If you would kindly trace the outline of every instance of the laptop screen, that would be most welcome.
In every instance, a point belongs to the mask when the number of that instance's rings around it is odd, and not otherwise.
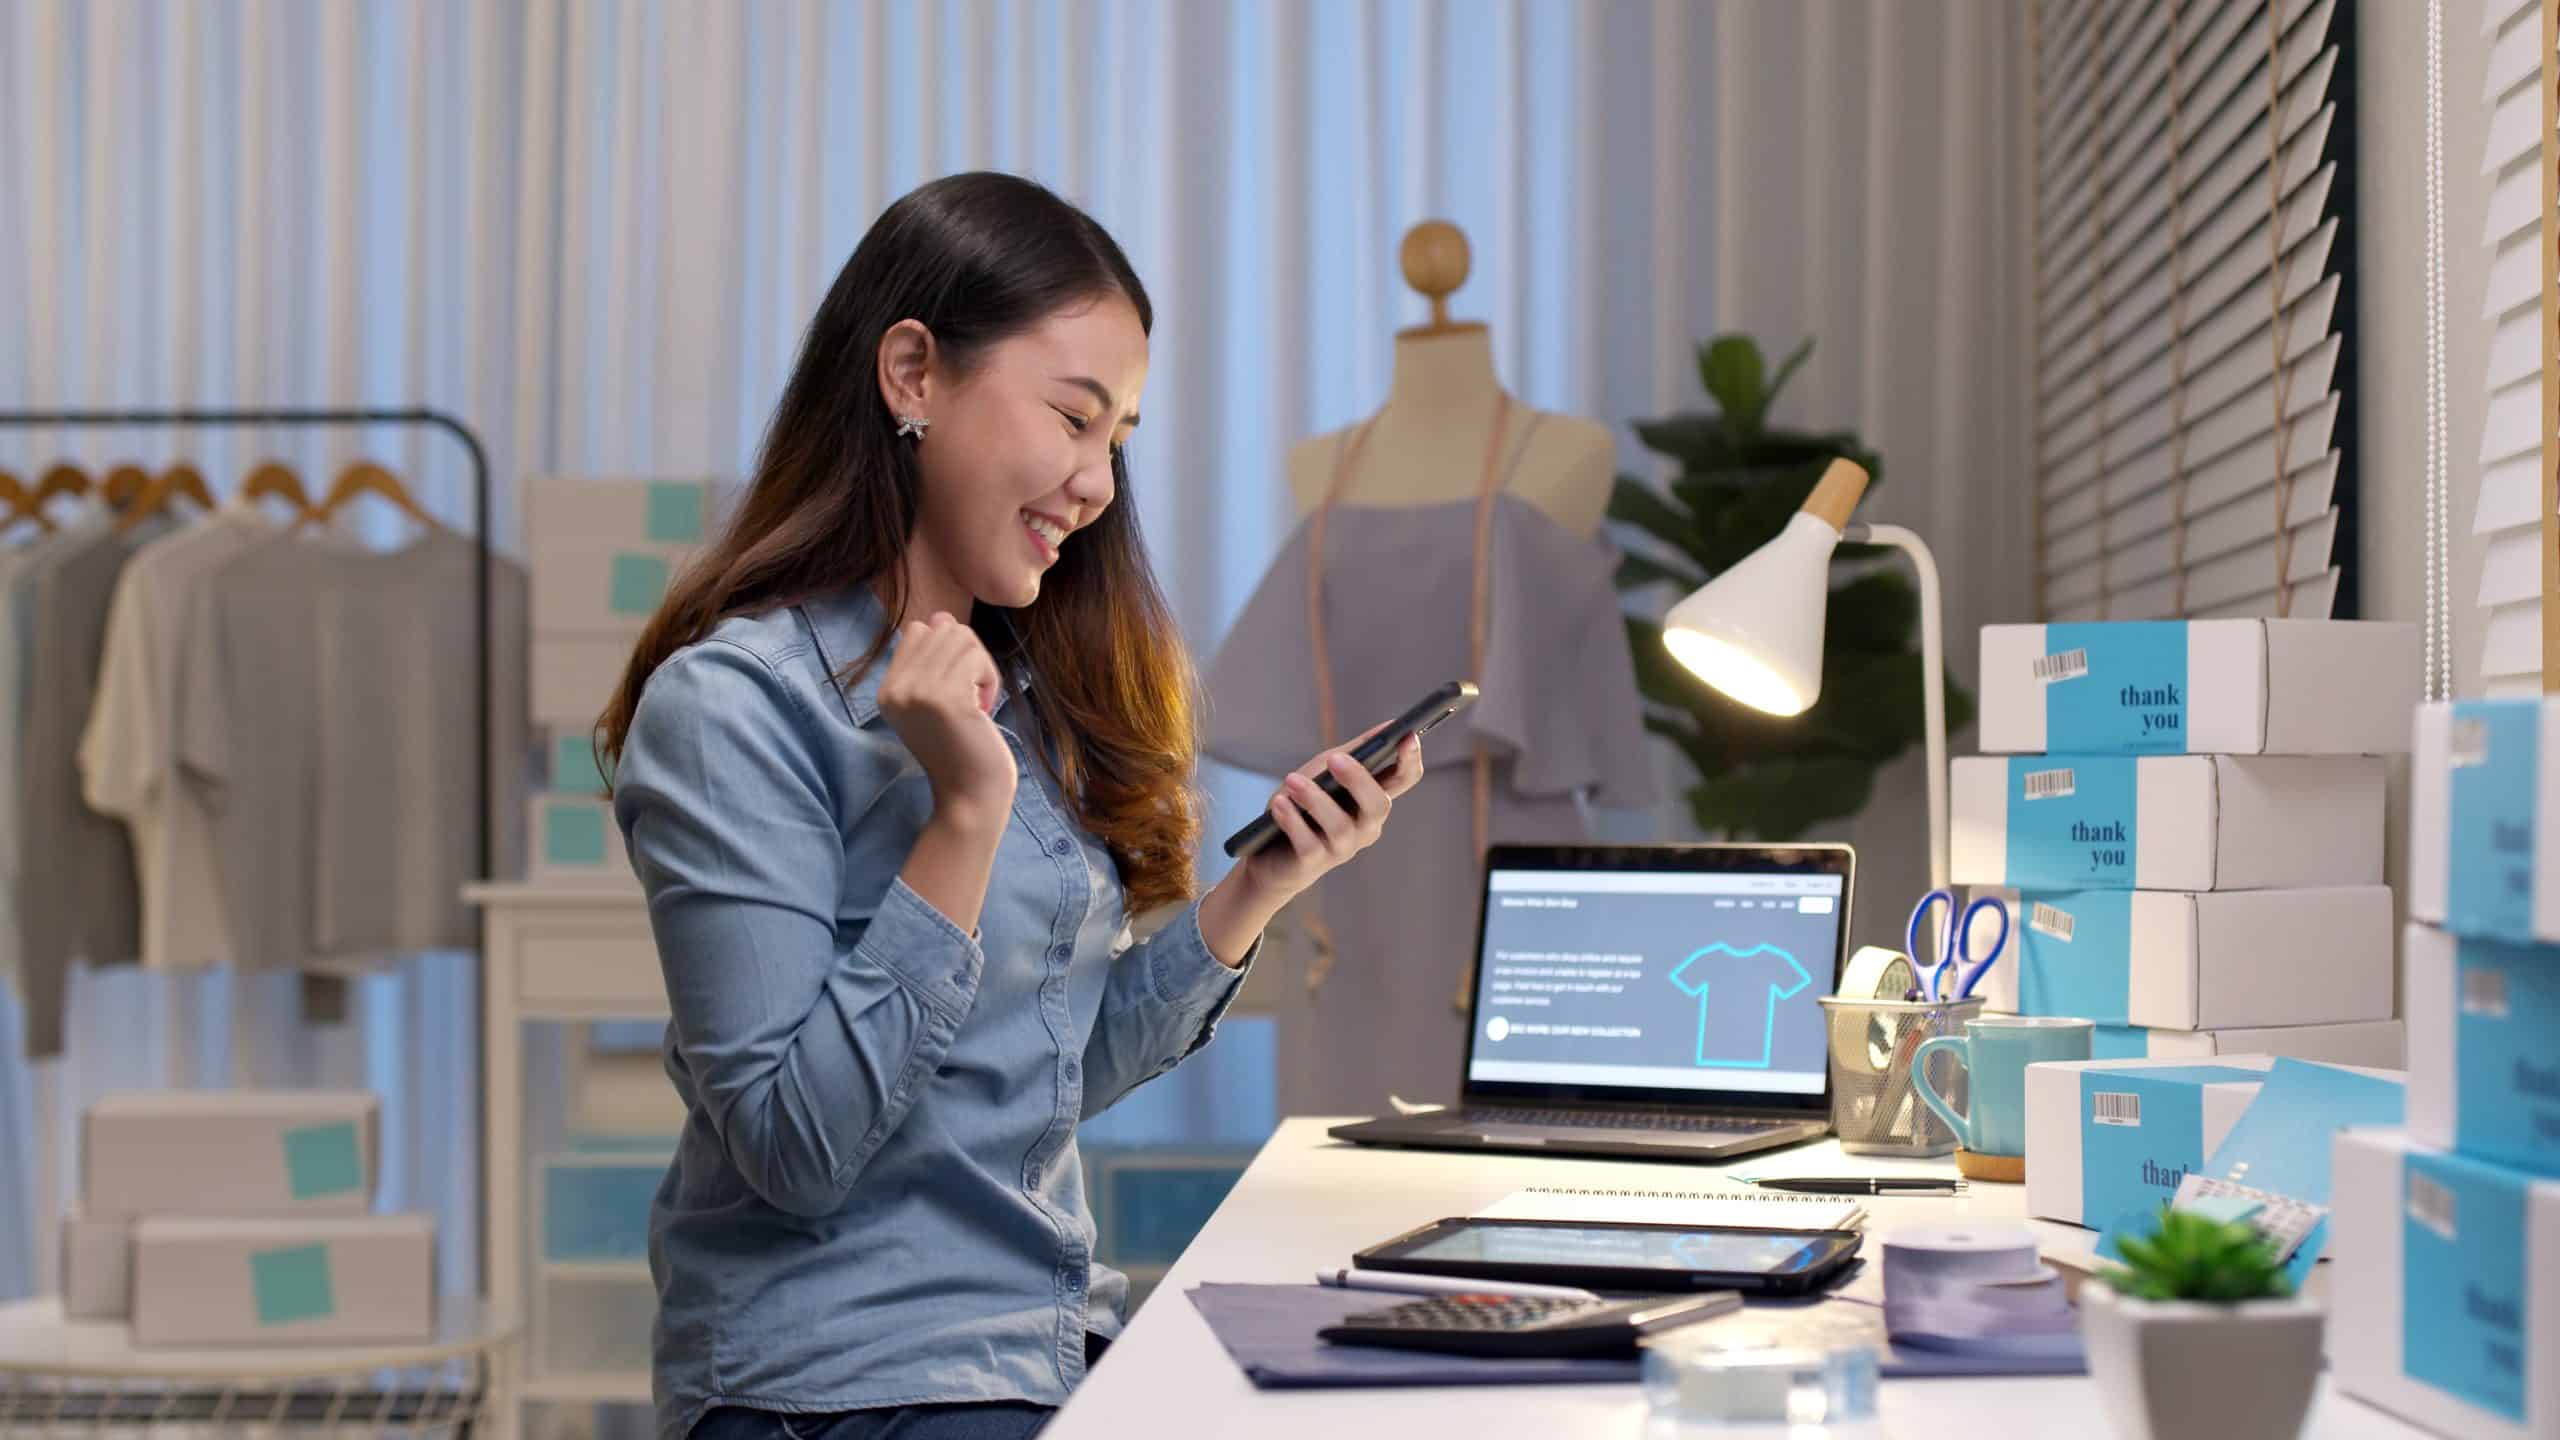
[[[1479,1084],[1581,1087],[1664,1092],[1760,1092],[1772,1098],[1819,1096],[1826,1087],[1826,1027],[1818,999],[1833,991],[1846,908],[1847,876],[1794,865],[1761,870],[1504,868],[1498,851],[1488,876],[1467,1080]]]

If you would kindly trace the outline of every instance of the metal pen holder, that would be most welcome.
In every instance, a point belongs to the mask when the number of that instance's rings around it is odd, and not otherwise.
[[[1922,1158],[1948,1154],[1956,1149],[1956,1136],[1917,1095],[1911,1079],[1912,1058],[1923,1042],[1938,1035],[1961,1035],[1964,1022],[1981,1014],[1987,1001],[1979,997],[1945,1001],[1895,1001],[1834,996],[1819,999],[1828,1014],[1832,1124],[1844,1152]],[[1934,1089],[1960,1112],[1969,1105],[1968,1076],[1954,1056],[1943,1051],[1930,1056],[1929,1079]]]

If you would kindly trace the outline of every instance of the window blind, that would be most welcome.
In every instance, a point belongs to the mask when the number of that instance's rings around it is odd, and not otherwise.
[[[2345,0],[2038,0],[2035,29],[2035,592],[2040,616],[2057,620],[2347,613],[2352,429],[2342,411],[2353,379],[2349,144],[2353,125],[2338,103],[2353,10]]]
[[[2485,0],[2480,21],[2491,42],[2481,98],[2489,116],[2481,171],[2492,183],[2483,240],[2489,261],[2485,306],[2492,333],[2485,383],[2488,391],[2479,456],[2481,472],[2473,531],[2487,540],[2476,599],[2483,612],[2481,673],[2490,694],[2539,694],[2542,683],[2542,291],[2542,87],[2544,30],[2538,0]]]

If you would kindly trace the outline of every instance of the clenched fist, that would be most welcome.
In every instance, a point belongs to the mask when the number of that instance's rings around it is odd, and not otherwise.
[[[877,695],[881,713],[924,770],[934,794],[937,813],[964,810],[987,820],[1009,814],[1018,777],[1013,752],[991,717],[1002,693],[1001,673],[974,630],[946,612],[935,612],[928,621],[904,623]]]

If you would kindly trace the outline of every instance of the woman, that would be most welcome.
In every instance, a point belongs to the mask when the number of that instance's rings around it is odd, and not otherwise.
[[[814,317],[736,518],[651,619],[599,730],[616,775],[616,812],[647,899],[672,1009],[665,1064],[690,1113],[653,1211],[651,1259],[660,1300],[654,1372],[661,1440],[1029,1436],[1118,1329],[1126,1282],[1093,1261],[1074,1127],[1206,1043],[1274,912],[1370,842],[1422,765],[1410,743],[1382,782],[1333,751],[1289,777],[1270,808],[1285,836],[1193,900],[1198,811],[1191,667],[1120,490],[1147,369],[1151,306],[1123,254],[1095,221],[1030,181],[973,173],[929,183],[886,210],[857,248]],[[1129,918],[1179,904],[1171,921],[1133,944]],[[1338,806],[1306,778],[1329,767],[1357,806]]]

